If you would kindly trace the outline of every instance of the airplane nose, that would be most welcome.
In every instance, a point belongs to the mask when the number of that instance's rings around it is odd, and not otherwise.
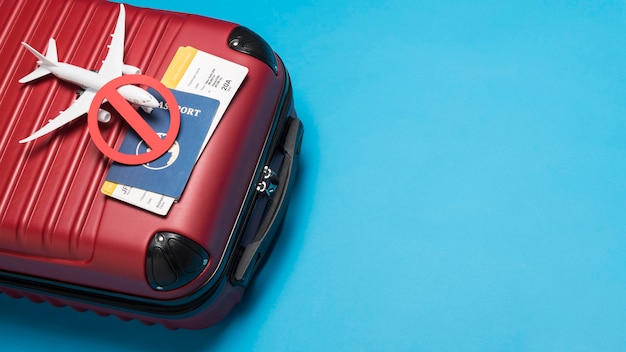
[[[145,101],[147,103],[144,105],[155,108],[158,107],[159,107],[159,103],[155,97],[150,94]]]

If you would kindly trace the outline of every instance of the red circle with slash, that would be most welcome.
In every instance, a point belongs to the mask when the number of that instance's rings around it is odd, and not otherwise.
[[[165,100],[168,106],[174,107],[178,105],[172,92],[159,81],[151,77],[143,75],[125,75],[116,78],[105,84],[96,94],[90,106],[88,114],[88,126],[91,137],[95,144],[102,153],[113,160],[123,164],[134,165],[144,164],[155,160],[169,150],[175,141],[180,128],[180,112],[176,109],[170,109],[170,119],[169,128],[163,140],[157,133],[141,116],[137,110],[116,90],[125,85],[134,85],[139,84],[151,87],[157,91]],[[110,104],[150,148],[148,152],[141,154],[125,154],[114,149],[106,142],[100,131],[98,124],[98,113],[100,106],[106,99]]]

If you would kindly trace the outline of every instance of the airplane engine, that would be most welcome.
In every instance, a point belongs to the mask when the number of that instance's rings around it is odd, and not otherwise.
[[[108,111],[103,109],[99,109],[98,114],[98,121],[104,123],[108,123],[111,119],[111,115]]]
[[[122,68],[122,72],[124,75],[137,74],[141,74],[141,70],[137,67],[130,65],[124,64]]]

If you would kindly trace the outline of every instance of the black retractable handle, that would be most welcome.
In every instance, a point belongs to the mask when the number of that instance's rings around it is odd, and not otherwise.
[[[252,242],[246,245],[238,262],[234,272],[234,279],[236,283],[243,286],[247,285],[271,244],[280,227],[286,211],[290,193],[297,167],[297,160],[300,150],[303,134],[303,126],[300,120],[296,118],[290,118],[288,122],[287,130],[282,147],[284,155],[284,159],[277,175],[276,187],[273,191],[271,200],[268,204],[263,218]]]

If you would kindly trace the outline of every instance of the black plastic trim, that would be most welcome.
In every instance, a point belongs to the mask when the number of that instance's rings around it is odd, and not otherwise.
[[[281,163],[276,190],[273,192],[271,200],[263,204],[265,214],[252,242],[245,246],[234,272],[233,279],[239,285],[246,286],[249,282],[266,253],[279,230],[282,221],[283,221],[289,199],[288,195],[294,181],[297,168],[297,159],[303,135],[303,128],[301,122],[295,118],[289,118],[287,129],[281,150],[277,151],[274,159],[281,158]]]
[[[228,39],[228,44],[231,49],[254,57],[268,65],[273,71],[276,76],[278,73],[278,63],[274,51],[266,41],[260,36],[248,28],[241,26],[237,26],[231,33]]]
[[[200,275],[209,262],[209,254],[200,245],[189,239],[181,235],[168,232],[159,232],[153,236],[146,253],[146,275],[148,282],[153,289],[161,291],[167,291],[176,289],[184,286],[192,281]]]

